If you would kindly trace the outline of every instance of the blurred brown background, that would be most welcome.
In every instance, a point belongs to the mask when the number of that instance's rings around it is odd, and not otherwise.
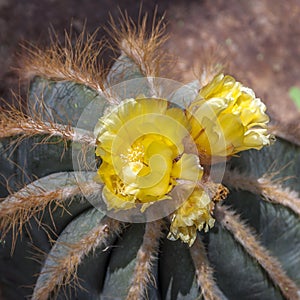
[[[167,30],[170,35],[170,39],[165,46],[172,53],[179,57],[177,66],[182,80],[186,82],[193,79],[198,70],[197,68],[212,51],[216,50],[217,56],[228,62],[228,71],[240,81],[254,89],[258,97],[262,98],[267,104],[272,118],[284,122],[298,123],[299,113],[296,107],[289,97],[288,92],[292,86],[300,86],[300,0],[273,1],[269,0],[210,0],[194,1],[166,0],[164,1],[144,1],[142,11],[152,15],[157,4],[159,16],[166,12]],[[88,31],[93,32],[98,26],[107,25],[109,11],[115,19],[119,16],[118,7],[123,11],[126,9],[131,17],[136,20],[139,14],[140,2],[127,0],[122,1],[96,0],[0,0],[0,96],[8,100],[11,96],[9,90],[18,88],[18,78],[12,67],[17,65],[16,53],[20,51],[19,44],[24,41],[29,41],[34,44],[45,46],[50,43],[49,36],[49,26],[53,27],[61,38],[65,29],[69,29],[71,23],[74,31],[80,33],[85,23]],[[106,33],[101,29],[98,34],[100,39]]]

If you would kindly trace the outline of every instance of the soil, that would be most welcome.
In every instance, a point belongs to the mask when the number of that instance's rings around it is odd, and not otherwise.
[[[179,71],[181,80],[186,81],[195,79],[195,74],[199,74],[200,66],[208,59],[228,64],[226,70],[240,81],[254,89],[258,97],[262,98],[267,105],[272,118],[281,122],[298,124],[299,112],[287,93],[292,86],[300,86],[300,28],[299,24],[300,14],[300,0],[273,1],[269,0],[256,0],[248,1],[244,0],[186,1],[144,1],[142,11],[152,15],[157,4],[159,17],[166,11],[165,18],[168,24],[167,31],[171,36],[165,46],[169,51],[178,57],[177,67]],[[36,45],[46,45],[50,43],[49,34],[49,28],[53,28],[58,34],[59,38],[63,39],[64,30],[70,28],[71,23],[74,31],[80,32],[83,28],[85,23],[88,31],[92,32],[99,26],[108,25],[109,11],[115,19],[119,14],[119,7],[122,11],[127,10],[129,15],[136,21],[138,17],[140,5],[139,1],[79,0],[0,0],[0,95],[10,102],[11,96],[10,89],[19,90],[18,74],[12,68],[17,66],[21,56],[15,55],[21,51],[20,43],[27,41]],[[98,33],[99,38],[107,34],[101,28]]]

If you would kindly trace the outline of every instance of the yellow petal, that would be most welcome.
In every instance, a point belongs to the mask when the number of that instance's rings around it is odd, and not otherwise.
[[[184,153],[180,159],[174,164],[172,171],[172,177],[179,179],[187,180],[195,182],[200,179],[201,179],[203,173],[203,169],[200,165],[199,159],[196,155],[192,154],[188,154]]]

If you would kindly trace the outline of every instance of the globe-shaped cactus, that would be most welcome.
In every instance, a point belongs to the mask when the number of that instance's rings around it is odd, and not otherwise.
[[[27,296],[37,300],[50,299],[300,299],[300,252],[299,145],[280,138],[274,142],[264,105],[251,89],[245,87],[231,76],[219,74],[206,78],[207,84],[203,85],[198,80],[186,85],[158,77],[164,56],[159,47],[164,40],[161,21],[148,35],[145,28],[146,18],[136,27],[129,18],[124,17],[123,23],[112,31],[117,47],[122,53],[107,73],[96,65],[102,44],[95,42],[95,36],[80,35],[74,47],[68,37],[65,47],[56,44],[45,50],[33,49],[25,59],[23,74],[32,77],[26,113],[14,107],[1,109],[0,122],[1,174],[8,187],[1,187],[0,218],[1,241],[0,246],[0,295],[5,299],[23,299]]]

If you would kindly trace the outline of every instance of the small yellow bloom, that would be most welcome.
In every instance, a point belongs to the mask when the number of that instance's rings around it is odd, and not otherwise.
[[[170,198],[169,193],[179,181],[195,182],[201,178],[202,172],[198,157],[194,154],[185,153],[184,140],[189,134],[189,125],[183,111],[177,108],[170,108],[167,101],[160,99],[130,99],[123,102],[109,114],[100,119],[95,128],[95,133],[97,141],[96,155],[101,157],[102,163],[98,170],[98,180],[104,184],[103,193],[108,208],[116,210],[134,208],[137,203],[144,204],[142,209],[146,208],[154,202]]]
[[[265,113],[266,109],[265,105],[257,98],[252,90],[243,86],[232,77],[221,74],[215,77],[212,81],[200,90],[197,99],[189,106],[187,114],[192,128],[191,133],[194,139],[201,157],[208,157],[212,156],[221,157],[227,157],[244,150],[253,149],[260,149],[264,146],[270,144],[270,136],[267,130],[267,125],[269,118]]]
[[[191,246],[194,242],[197,234],[197,230],[201,230],[204,228],[205,231],[214,226],[214,219],[211,215],[211,200],[207,194],[203,191],[198,188],[193,191],[193,192],[187,200],[176,210],[172,216],[170,229],[170,233],[168,235],[168,239],[175,240],[180,239]]]

